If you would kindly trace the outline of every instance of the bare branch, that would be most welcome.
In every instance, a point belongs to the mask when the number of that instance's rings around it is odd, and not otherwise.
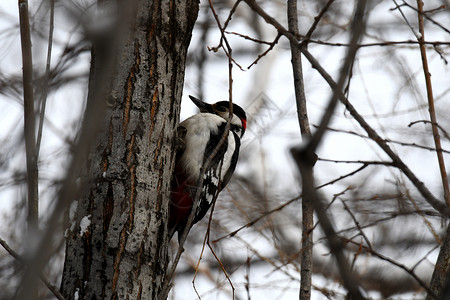
[[[432,294],[432,292],[428,287],[426,283],[422,280],[415,274],[413,269],[406,266],[374,250],[373,248],[369,247],[363,246],[363,248],[376,257],[393,265],[403,270],[417,281],[424,289],[428,291]],[[350,241],[348,242],[355,243],[351,241]],[[435,298],[438,299],[440,298]]]
[[[413,147],[422,149],[430,151],[437,151],[437,149],[436,148],[424,145],[418,144],[414,142],[410,143],[386,138],[383,139],[380,137],[384,143],[390,144],[388,143],[396,144],[407,147]],[[328,126],[327,130],[335,132],[339,132],[357,136],[362,138],[369,139],[373,139],[369,136],[367,136],[363,134],[358,133],[354,131],[337,129],[329,127]],[[442,149],[441,150],[443,153],[450,154],[450,150]],[[316,128],[318,126],[312,125]]]
[[[249,222],[235,230],[211,242],[214,243],[218,242],[226,238],[235,236],[239,232],[244,229],[252,226],[259,221],[264,218],[276,212],[280,211],[294,202],[302,198],[302,194],[298,196],[293,198],[287,201],[283,204],[277,207],[266,212],[265,213]],[[327,186],[331,185],[341,180],[354,175],[358,173],[364,169],[369,166],[369,164],[365,164],[357,169],[330,181],[316,187],[316,189],[320,189]]]
[[[405,174],[431,206],[444,215],[450,216],[450,209],[432,194],[422,181],[419,180],[416,176],[402,160],[389,146],[385,140],[379,136],[377,132],[373,129],[357,111],[349,101],[342,93],[338,93],[339,99],[350,113],[360,125],[368,134],[368,136],[378,144],[389,157],[393,160],[393,164]],[[306,49],[302,47],[302,52],[312,65],[323,77],[333,89],[336,85],[335,81],[331,77],[310,52]]]
[[[423,11],[423,6],[422,4],[422,9],[414,7],[405,1],[403,1],[403,4],[408,7],[417,12],[418,14],[419,18],[420,17],[419,15],[422,15],[422,19],[424,17],[432,23],[434,24],[446,32],[450,34],[450,30],[427,15],[427,13],[432,13],[436,12],[445,8],[445,5],[442,5],[434,9],[426,11]],[[420,23],[419,25],[419,33],[420,31]]]
[[[258,55],[257,59],[248,66],[247,69],[250,69],[253,65],[257,64],[259,60],[270,52],[278,42],[280,37],[281,37],[281,33],[280,35],[279,33],[272,43],[270,43],[270,47],[265,51],[261,54]]]
[[[38,205],[39,200],[38,189],[38,171],[36,151],[35,132],[34,98],[33,83],[33,70],[31,44],[30,28],[28,6],[28,0],[18,0],[20,23],[20,30],[22,53],[23,75],[24,107],[24,126],[27,168],[28,202],[28,216],[27,220],[28,226],[28,236],[35,235],[38,228],[38,218],[39,214]],[[17,294],[17,299],[28,299],[37,298],[38,293],[37,282],[37,275],[38,269],[34,263],[28,264],[28,277],[24,277],[25,282],[27,282],[27,288],[24,286],[19,286],[19,291]]]
[[[334,1],[335,0],[329,0],[327,3],[316,17],[314,17],[314,21],[307,33],[301,46],[302,46],[309,41],[312,35],[320,21],[331,5]]]
[[[28,189],[28,220],[31,227],[29,228],[37,228],[38,220],[38,174],[35,141],[35,126],[34,103],[33,78],[33,71],[31,45],[30,28],[28,10],[28,4],[27,0],[19,0],[19,7],[21,39],[22,51],[23,73],[24,105],[24,121],[25,139],[27,159]]]
[[[420,47],[420,51],[422,60],[422,64],[425,80],[427,92],[428,105],[434,141],[437,152],[436,151],[439,166],[440,170],[444,193],[444,198],[446,202],[447,206],[450,206],[450,192],[444,158],[443,156],[441,142],[438,128],[437,123],[431,79],[431,74],[429,70],[427,56],[425,46],[423,43],[425,39],[424,36],[423,4],[422,0],[417,0],[418,11],[418,15],[419,33],[418,39]]]
[[[338,102],[338,94],[340,94],[349,75],[355,58],[358,47],[356,46],[365,29],[364,13],[367,1],[359,1],[357,7],[351,28],[352,35],[350,44],[352,45],[349,49],[341,69],[338,83],[333,89],[333,93],[326,110],[321,119],[318,129],[307,143],[306,147],[302,149],[292,149],[292,153],[301,173],[302,177],[303,198],[308,200],[314,207],[314,210],[317,214],[321,226],[326,235],[328,242],[328,247],[333,254],[337,262],[342,280],[352,299],[364,299],[361,293],[357,278],[353,273],[344,254],[344,246],[340,241],[336,233],[333,225],[327,214],[322,200],[314,188],[314,178],[312,168],[315,162],[314,153],[322,139],[335,108]]]
[[[436,126],[441,130],[444,135],[446,139],[450,140],[450,136],[448,132],[441,126],[439,124],[435,124],[435,126]],[[413,122],[412,122],[407,126],[410,127],[418,123],[425,123],[432,124],[432,122],[428,120],[418,120]],[[441,150],[444,152],[444,151],[442,148]],[[435,148],[434,150],[436,150]]]
[[[18,261],[23,264],[25,264],[25,260],[15,251],[2,239],[0,237],[0,245],[13,257]],[[51,292],[55,295],[56,298],[60,300],[64,300],[65,299],[60,293],[57,287],[56,287],[52,284],[44,277],[42,273],[39,276],[40,278]]]
[[[369,47],[384,47],[388,46],[409,45],[417,45],[420,43],[417,41],[409,40],[405,40],[403,41],[384,41],[382,42],[364,43],[356,45],[360,48]],[[347,43],[334,42],[330,42],[319,40],[309,39],[308,43],[318,44],[323,45],[339,47],[348,47],[351,46]],[[424,41],[424,44],[427,45],[435,47],[442,45],[446,45],[446,46],[450,45],[450,42],[442,41]]]
[[[53,42],[54,18],[55,0],[50,0],[50,17],[48,38],[47,59],[46,66],[46,70],[44,78],[44,82],[42,83],[41,100],[41,106],[40,111],[38,131],[36,145],[36,157],[39,157],[40,148],[42,136],[44,120],[45,118],[45,112],[47,100],[48,92],[48,87],[50,76],[50,71],[51,61]]]
[[[302,229],[301,250],[300,261],[301,265],[299,298],[302,300],[307,300],[311,298],[311,292],[313,253],[313,237],[314,215],[314,208],[309,197],[304,197],[302,203]],[[307,110],[305,91],[304,87],[303,70],[301,59],[301,53],[300,46],[296,41],[290,40],[291,58],[294,82],[294,87],[297,111],[297,115],[302,139],[310,139],[311,133]],[[287,8],[288,24],[289,31],[296,36],[300,36],[298,28],[297,0],[288,0]]]

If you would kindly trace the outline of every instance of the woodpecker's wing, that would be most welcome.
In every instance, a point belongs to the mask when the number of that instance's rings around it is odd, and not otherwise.
[[[185,137],[186,139],[187,130],[185,126],[181,125],[177,129],[177,133],[175,143],[175,167],[174,174],[171,185],[171,194],[170,211],[168,229],[168,234],[171,239],[174,233],[184,226],[184,223],[179,219],[183,219],[185,212],[184,202],[190,199],[184,199],[183,194],[185,186],[185,174],[181,170],[178,164],[179,164],[180,159],[186,148]]]
[[[235,170],[237,163],[239,155],[240,145],[240,139],[238,135],[232,131],[229,131],[228,143],[227,152],[224,158],[221,177],[222,177],[220,187],[220,191],[227,185],[233,174]]]
[[[229,181],[235,169],[237,163],[240,145],[240,139],[234,132],[229,131],[227,137],[212,160],[209,166],[205,166],[210,156],[214,154],[216,148],[222,139],[225,131],[226,123],[225,121],[219,125],[216,133],[210,132],[210,138],[205,149],[203,163],[204,167],[209,167],[204,171],[202,190],[200,198],[200,204],[197,211],[194,222],[195,223],[204,217],[218,193],[224,188]]]

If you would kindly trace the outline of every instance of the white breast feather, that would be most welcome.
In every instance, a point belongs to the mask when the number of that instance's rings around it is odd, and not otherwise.
[[[210,137],[211,131],[214,135],[218,130],[218,126],[224,122],[224,119],[216,115],[208,113],[200,113],[192,116],[180,123],[180,126],[186,127],[185,150],[180,160],[181,167],[189,174],[192,176],[192,179],[197,180],[201,171],[205,149]]]

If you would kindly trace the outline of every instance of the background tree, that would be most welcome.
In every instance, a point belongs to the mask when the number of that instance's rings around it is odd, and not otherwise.
[[[167,266],[167,240],[168,200],[174,160],[174,144],[176,128],[179,121],[179,107],[183,86],[186,55],[198,9],[198,2],[134,1],[129,2],[103,1],[89,13],[96,18],[96,23],[85,25],[86,35],[92,40],[91,63],[88,99],[83,124],[74,148],[75,152],[66,177],[60,188],[54,211],[48,221],[53,227],[60,223],[62,209],[69,207],[69,227],[65,233],[67,242],[65,260],[60,293],[67,299],[110,298],[142,298],[155,299],[161,289]],[[48,246],[54,232],[48,228],[36,242],[36,248],[29,259],[16,298],[21,299],[33,299],[37,295],[25,286],[45,264],[45,260],[50,250]],[[28,171],[28,177],[38,178]]]

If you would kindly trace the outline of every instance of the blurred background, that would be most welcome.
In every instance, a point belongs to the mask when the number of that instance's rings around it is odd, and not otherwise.
[[[194,227],[188,238],[169,299],[231,299],[234,288],[235,299],[297,299],[299,294],[301,239],[301,182],[299,173],[290,153],[292,147],[302,145],[295,101],[290,45],[286,37],[277,38],[277,31],[244,3],[240,3],[226,29],[226,36],[233,50],[233,100],[247,111],[248,128],[244,136],[237,171],[215,204],[209,244],[220,259],[220,264],[207,245],[202,252],[208,217]],[[427,203],[403,173],[390,165],[390,159],[364,131],[340,103],[317,152],[318,158],[314,171],[318,190],[327,205],[327,211],[339,235],[346,243],[348,258],[368,296],[373,299],[424,299],[425,291],[413,274],[428,285],[448,222]],[[366,28],[345,91],[348,100],[438,199],[443,199],[443,190],[429,118],[426,87],[417,37],[418,31],[416,1],[369,1]],[[85,33],[107,21],[95,17],[95,0],[69,0],[55,3],[53,43],[48,85],[45,89],[50,1],[30,1],[30,9],[37,113],[46,105],[39,158],[40,222],[45,230],[45,221],[54,204],[55,194],[66,173],[72,147],[80,128],[86,103],[90,58],[90,44]],[[0,109],[2,118],[0,136],[0,237],[19,253],[31,246],[25,237],[27,212],[26,205],[26,171],[23,123],[22,67],[17,2],[3,1],[0,6]],[[207,1],[202,0],[189,51],[181,113],[182,120],[197,112],[187,95],[193,95],[210,103],[229,98],[228,58],[222,50],[210,51],[219,44],[221,35]],[[449,89],[450,10],[448,1],[432,0],[425,3],[425,40],[444,157],[448,162],[450,148]],[[345,57],[350,34],[349,28],[357,1],[336,0],[330,5],[311,37],[308,49],[335,80]],[[313,299],[343,299],[346,295],[320,226],[314,227]],[[332,94],[330,87],[306,59],[302,58],[309,122],[314,133]],[[21,267],[5,250],[0,250],[0,299],[7,299],[14,295]],[[306,34],[318,13],[330,2],[298,0],[299,34]],[[58,287],[64,258],[64,227],[54,237],[57,246],[45,273],[47,279]],[[263,0],[257,3],[287,29],[287,1]],[[236,1],[211,1],[223,25]],[[53,299],[53,295],[42,287],[42,299]],[[175,238],[172,242],[172,256],[177,249]]]

